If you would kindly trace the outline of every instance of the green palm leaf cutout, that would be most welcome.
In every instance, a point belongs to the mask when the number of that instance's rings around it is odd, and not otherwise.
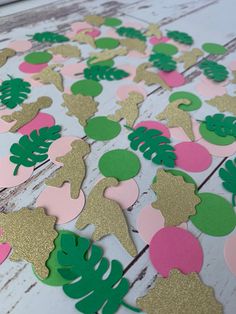
[[[227,79],[229,73],[225,66],[221,65],[216,62],[209,60],[204,60],[199,64],[199,68],[203,70],[204,75],[208,78],[214,81],[219,82],[226,80],[226,77]]]
[[[226,161],[225,166],[225,170],[224,168],[220,168],[219,173],[220,178],[224,181],[223,183],[223,187],[232,194],[232,202],[233,206],[236,206],[235,200],[236,192],[236,157],[234,160],[230,160]]]
[[[163,164],[168,167],[174,167],[175,163],[176,156],[174,152],[174,147],[168,144],[171,141],[167,137],[163,136],[161,131],[154,129],[148,129],[145,127],[139,127],[129,134],[128,139],[131,141],[130,146],[135,151],[139,149],[143,154],[144,158],[151,160],[157,165]]]
[[[13,154],[10,157],[10,161],[16,164],[13,175],[16,175],[20,166],[30,167],[34,166],[38,162],[42,162],[48,158],[47,152],[49,147],[53,141],[57,139],[61,136],[59,132],[60,132],[61,128],[59,125],[55,125],[51,127],[47,127],[41,128],[37,133],[37,130],[33,130],[29,135],[25,135],[20,138],[19,143],[15,143],[11,146],[10,151]]]
[[[123,268],[119,261],[113,259],[110,266],[109,261],[103,256],[103,252],[101,248],[91,243],[90,240],[71,234],[63,234],[61,238],[61,251],[58,252],[58,262],[63,267],[58,269],[58,271],[63,278],[74,282],[72,282],[63,286],[63,290],[67,296],[77,299],[80,299],[75,306],[78,311],[86,314],[95,313],[100,310],[104,314],[111,314],[116,313],[121,304],[137,312],[139,310],[128,305],[123,300],[129,289],[129,283],[126,278],[122,278],[123,274]],[[104,279],[104,274],[107,277]]]
[[[121,27],[116,30],[117,32],[120,36],[124,36],[130,38],[136,38],[142,41],[146,41],[146,38],[144,34],[138,30],[134,28],[130,27]]]
[[[60,34],[53,32],[44,32],[40,33],[35,33],[32,37],[33,40],[40,42],[58,43],[65,42],[69,41],[69,38],[61,34]]]
[[[176,69],[176,61],[172,59],[172,57],[168,55],[161,53],[154,53],[149,57],[149,61],[151,61],[152,62],[154,66],[163,71],[168,72],[172,71]]]
[[[225,116],[224,114],[218,113],[212,116],[207,116],[205,120],[206,126],[208,130],[213,132],[219,136],[220,136],[224,137],[228,135],[236,137],[236,117],[232,116]]]
[[[9,75],[10,80],[4,80],[0,86],[0,102],[10,109],[14,108],[18,105],[22,104],[28,97],[28,95],[31,91],[31,84],[27,82],[20,78],[14,78],[10,76]]]
[[[188,45],[192,45],[193,43],[193,38],[191,36],[184,32],[174,31],[168,31],[167,33],[167,37],[173,39],[173,40],[182,44]]]
[[[91,79],[97,81],[102,80],[106,80],[110,81],[115,80],[120,80],[128,76],[130,74],[123,70],[115,68],[116,67],[102,66],[96,65],[89,68],[84,69],[84,75],[86,79]]]

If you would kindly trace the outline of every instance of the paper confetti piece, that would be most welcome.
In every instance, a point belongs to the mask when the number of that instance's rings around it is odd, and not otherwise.
[[[182,128],[183,127],[174,127],[176,128],[171,128],[169,129],[171,136],[172,137],[183,142],[191,141]],[[195,120],[192,118],[191,117],[192,124],[192,128],[195,139],[196,142],[202,138],[200,133],[199,132],[199,123]]]
[[[201,122],[199,129],[200,135],[201,133],[202,138],[209,142],[213,144],[225,146],[225,145],[229,145],[235,142],[236,140],[235,136],[229,135],[223,137],[218,135],[213,131],[208,130],[206,122]]]
[[[24,73],[28,73],[29,74],[34,73],[38,73],[42,71],[44,69],[48,67],[48,64],[47,63],[37,64],[31,64],[26,62],[22,62],[19,66],[19,70]]]
[[[30,133],[34,130],[40,131],[38,130],[45,127],[51,127],[55,125],[55,121],[54,117],[46,113],[41,113],[41,112],[37,114],[36,117],[26,124],[20,128],[18,129],[18,133],[22,134],[23,135],[30,135]]]
[[[207,101],[206,102],[211,105],[217,108],[220,112],[224,112],[226,111],[236,115],[236,105],[235,107],[236,100],[236,96],[231,96],[227,94],[222,95],[224,96],[217,96],[214,98]]]
[[[153,23],[149,24],[146,33],[145,31],[145,36],[150,37],[150,36],[154,36],[159,39],[162,38],[162,33],[160,29],[160,26],[157,24],[156,24]]]
[[[185,79],[183,74],[176,71],[167,72],[161,71],[159,71],[158,74],[161,79],[167,84],[169,89],[171,89],[173,87],[177,87],[181,86],[185,84]]]
[[[143,41],[146,41],[146,37],[140,30],[136,29],[133,27],[128,27],[122,26],[116,29],[116,30],[119,35],[125,37],[132,38],[136,38]]]
[[[11,260],[16,261],[23,259],[33,264],[35,270],[39,277],[44,278],[48,277],[49,271],[45,265],[50,253],[54,249],[54,244],[53,242],[57,236],[57,232],[54,230],[54,226],[56,218],[46,215],[43,208],[38,208],[40,207],[31,210],[28,208],[23,208],[19,211],[7,213],[0,213],[0,228],[4,230],[3,234],[0,237],[0,242],[8,242],[12,247],[13,252],[10,257]]]
[[[95,26],[100,26],[105,23],[103,22],[105,21],[103,17],[96,15],[89,15],[85,17],[84,20],[85,21]]]
[[[168,31],[167,33],[167,37],[173,39],[173,40],[182,44],[188,45],[192,45],[193,43],[193,38],[191,36],[184,32],[176,31]]]
[[[128,51],[137,51],[143,54],[144,54],[146,49],[146,45],[145,42],[135,38],[123,38],[119,40],[119,41],[122,46],[126,47]]]
[[[203,70],[204,75],[208,78],[216,82],[221,82],[226,80],[228,76],[228,71],[225,66],[218,64],[217,62],[205,59],[199,64],[199,68]]]
[[[197,143],[206,148],[208,151],[212,156],[223,157],[228,157],[236,153],[236,142],[233,143],[225,146],[212,144],[201,138]]]
[[[5,48],[1,50],[0,53],[0,68],[4,65],[5,65],[8,59],[12,57],[16,54],[16,51],[10,48]]]
[[[48,53],[50,52],[42,51],[38,51],[40,52],[32,52],[25,56],[24,58],[25,62],[29,63],[30,64],[39,64],[48,63],[52,58],[52,54]]]
[[[209,98],[213,98],[217,96],[222,96],[227,93],[227,87],[226,89],[227,80],[223,82],[215,82],[208,79],[205,76],[201,75],[199,79],[199,81],[196,86],[196,90],[200,95],[205,97],[209,99]]]
[[[118,40],[113,38],[107,37],[100,37],[102,38],[98,38],[95,42],[96,48],[105,49],[114,49],[118,47],[120,43],[119,42]]]
[[[105,17],[104,24],[104,25],[112,27],[116,27],[122,24],[122,21],[120,19],[113,17]]]
[[[224,188],[231,193],[232,193],[232,204],[235,208],[236,202],[235,203],[236,191],[236,158],[233,160],[227,160],[225,163],[224,167],[220,168],[219,172],[219,176],[223,181],[222,183]]]
[[[89,35],[88,34],[89,29],[86,29],[81,31],[73,37],[73,40],[76,41],[81,44],[87,44],[91,46],[92,48],[96,48],[96,45],[93,37]]]
[[[170,133],[168,128],[163,124],[159,122],[151,120],[145,120],[147,121],[142,121],[136,124],[135,123],[134,129],[136,129],[140,127],[145,127],[147,129],[152,129],[161,131],[163,136],[170,138]]]
[[[24,52],[31,49],[32,48],[32,44],[31,41],[27,40],[17,40],[13,41],[8,44],[8,48],[12,49],[18,52]]]
[[[154,46],[152,50],[156,53],[161,53],[171,56],[177,53],[178,52],[178,48],[175,46],[171,44],[167,43],[159,43],[155,45]]]
[[[186,99],[190,101],[190,104],[181,104],[177,107],[180,109],[186,111],[192,111],[196,110],[200,108],[202,104],[202,102],[200,98],[194,94],[186,91],[179,91],[172,93],[169,97],[169,101],[172,102],[179,99]]]
[[[183,171],[175,169],[169,169],[165,170],[165,172],[170,173],[175,176],[179,176],[183,177],[183,178],[186,183],[190,183],[195,185],[195,190],[196,192],[197,185],[193,178],[190,175]],[[156,175],[153,180],[153,183],[156,183],[158,178]]]
[[[121,128],[120,124],[117,122],[109,120],[107,117],[103,116],[98,116],[91,119],[89,119],[87,124],[84,129],[85,132],[88,137],[94,139],[98,141],[103,141],[112,139],[119,135]]]
[[[171,56],[164,53],[155,53],[151,55],[150,54],[149,61],[151,61],[153,65],[153,66],[164,72],[170,72],[175,70],[176,68],[176,62]]]
[[[181,55],[180,56],[175,58],[175,61],[182,63],[183,63],[184,69],[187,69],[194,65],[198,60],[198,59],[204,55],[204,53],[198,48],[193,48],[191,51],[187,51],[185,52]]]
[[[41,33],[36,33],[32,36],[32,40],[34,40],[40,42],[57,43],[69,41],[69,38],[61,34],[60,34],[53,32],[46,31]]]
[[[76,58],[80,58],[81,54],[81,52],[79,48],[75,46],[68,44],[61,44],[63,45],[54,46],[47,49],[55,55],[59,54],[60,55],[64,57]]]
[[[12,110],[6,109],[1,109],[0,112],[0,133],[5,133],[9,131],[10,129],[14,124],[14,122],[9,122],[9,123],[4,121],[1,116],[10,115],[12,114]]]
[[[132,92],[136,92],[143,95],[144,99],[147,97],[147,93],[145,89],[137,84],[126,84],[118,87],[116,91],[117,98],[119,98],[119,100],[124,100],[129,97],[129,93]]]
[[[94,64],[103,61],[109,60],[114,58],[114,57],[127,55],[128,51],[125,47],[118,47],[120,48],[104,50],[100,52],[95,52],[90,54],[90,58],[91,57],[95,58],[89,63]]]
[[[104,197],[104,193],[106,189],[111,186],[118,186],[118,181],[114,178],[104,178],[95,185],[89,195],[87,199],[85,208],[80,215],[76,223],[76,227],[79,229],[83,229],[89,224],[94,224],[96,227],[94,232],[92,238],[96,241],[102,238],[106,235],[110,234],[114,234],[119,240],[123,246],[124,246],[131,256],[135,256],[137,252],[133,242],[130,237],[126,221],[123,212],[118,203],[112,200],[108,199]]]
[[[53,84],[59,91],[63,92],[64,90],[63,83],[63,79],[60,73],[53,70],[58,67],[62,67],[62,65],[60,64],[53,64],[55,65],[48,66],[48,67],[43,69],[42,71],[37,74],[34,74],[33,77],[34,79],[39,80],[44,84]]]
[[[225,261],[230,271],[236,276],[236,234],[234,234],[232,235],[226,239],[224,249],[224,253]]]
[[[9,255],[11,251],[11,246],[7,243],[1,243],[0,246],[0,265],[6,260]]]
[[[214,43],[205,43],[202,45],[202,49],[208,53],[210,54],[217,55],[222,55],[226,53],[227,51],[227,49],[222,45]]]
[[[103,88],[101,84],[98,82],[93,80],[89,80],[85,79],[86,80],[81,80],[76,82],[71,86],[71,90],[74,95],[80,94],[84,96],[90,96],[95,97],[102,93]]]
[[[84,76],[86,79],[90,79],[96,81],[104,80],[111,81],[116,80],[120,80],[129,76],[129,73],[128,73],[121,69],[114,67],[105,66],[97,65],[92,65],[94,66],[84,69]]]

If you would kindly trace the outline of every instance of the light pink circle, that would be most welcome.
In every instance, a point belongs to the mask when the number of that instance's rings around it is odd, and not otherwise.
[[[77,32],[84,29],[89,29],[93,28],[93,26],[87,22],[76,22],[71,24],[71,29],[75,32]]]
[[[161,229],[164,228],[165,220],[160,210],[153,208],[151,204],[150,204],[143,208],[142,208],[137,218],[137,228],[141,237],[145,242],[149,244],[154,235]],[[178,226],[184,229],[187,229],[187,225],[186,223],[182,223],[182,224]]]
[[[72,136],[64,136],[54,141],[50,146],[48,152],[49,159],[55,164],[58,165],[62,165],[62,163],[57,161],[56,160],[57,157],[63,156],[71,150],[71,143],[76,140],[80,139],[80,138]]]
[[[73,40],[75,36],[77,33],[73,31],[67,31],[65,34],[65,36],[72,40]]]
[[[105,32],[105,36],[110,37],[117,39],[123,38],[122,37],[118,35],[115,29],[111,28],[107,29]]]
[[[200,143],[192,142],[181,142],[183,143],[179,143],[174,146],[175,150],[175,153],[177,157],[176,162],[176,166],[184,170],[192,172],[200,172],[206,170],[210,166],[212,161],[212,157],[206,148],[199,144]]]
[[[31,85],[31,87],[39,87],[43,85],[39,80],[35,80],[29,75],[26,76],[25,77],[24,75],[23,80],[30,83]]]
[[[98,37],[101,33],[101,31],[97,28],[91,27],[93,28],[91,28],[85,33],[88,35],[94,38]],[[84,28],[86,29],[81,29],[78,31],[77,32],[77,33],[81,33],[80,32],[85,30],[89,28]]]
[[[140,93],[146,98],[147,94],[145,89],[142,87],[138,85],[134,84],[126,84],[128,85],[123,85],[117,88],[116,94],[119,99],[119,100],[123,100],[127,98],[128,97],[130,92],[134,91]]]
[[[118,186],[110,187],[106,189],[104,195],[105,197],[115,201],[118,202],[122,209],[126,209],[133,205],[136,201],[138,199],[139,193],[139,188],[135,180],[134,179],[130,179],[130,180],[121,181]]]
[[[145,25],[141,23],[133,21],[127,20],[125,21],[123,21],[123,26],[126,27],[130,27],[134,28],[138,30],[140,30],[146,27],[145,26]]]
[[[37,64],[30,64],[26,62],[22,62],[19,66],[19,70],[24,73],[38,73],[48,66],[48,64],[47,63]]]
[[[173,45],[177,48],[178,48],[179,51],[184,51],[182,52],[189,51],[191,47],[189,45],[185,45],[177,42],[171,39],[170,38],[169,43]]]
[[[225,261],[228,267],[232,273],[236,276],[236,234],[234,234],[232,235],[226,239],[224,249],[224,253]]]
[[[6,243],[1,243],[0,246],[0,265],[6,260],[9,255],[11,251],[11,247],[10,244]]]
[[[51,61],[52,63],[56,63],[63,62],[68,59],[66,58],[68,57],[63,57],[62,55],[58,54],[54,55],[53,56],[53,57]]]
[[[149,42],[153,45],[155,45],[159,43],[164,43],[169,41],[169,38],[168,37],[164,37],[158,38],[156,36],[152,36],[149,40]]]
[[[199,242],[190,232],[181,228],[175,227],[166,227],[163,228],[155,234],[150,243],[150,247],[149,251],[150,259],[153,265],[157,271],[164,277],[168,277],[169,273],[172,269],[176,269],[180,270],[183,274],[187,274],[193,272],[199,273],[201,270],[203,262],[203,252]]]
[[[132,65],[128,64],[119,64],[121,65],[117,65],[117,68],[125,71],[129,73],[130,75],[124,78],[126,79],[133,80],[134,76],[135,78],[136,72],[136,67]]]
[[[209,98],[213,98],[217,96],[223,96],[227,91],[226,87],[225,86],[225,81],[224,84],[211,81],[207,79],[202,78],[196,86],[196,89],[198,93],[202,96]]]
[[[78,199],[72,199],[70,195],[70,184],[66,182],[63,186],[59,188],[57,187],[53,187],[49,186],[44,189],[39,196],[36,202],[36,206],[45,208],[47,214],[53,216],[57,217],[57,224],[63,224],[68,222],[72,220],[79,215],[83,208],[85,203],[85,197],[83,192],[81,189]]]
[[[34,167],[27,167],[21,166],[19,167],[17,175],[14,176],[13,173],[16,166],[16,164],[12,163],[9,159],[10,156],[0,157],[0,188],[8,188],[16,186],[24,182],[31,177]]]
[[[134,130],[135,129],[139,127],[146,127],[148,129],[153,129],[161,131],[163,136],[170,138],[170,133],[168,128],[163,124],[159,122],[150,120],[146,120],[148,121],[142,121],[138,123],[134,126]]]
[[[172,137],[179,140],[184,141],[191,141],[184,131],[181,127],[177,127],[173,128],[170,128],[170,132],[171,136]],[[195,141],[199,140],[201,137],[201,135],[199,131],[199,123],[195,120],[192,117],[192,127],[195,138]]]
[[[11,127],[15,124],[15,120],[14,122],[7,122],[1,119],[2,116],[6,115],[10,115],[13,111],[8,109],[2,109],[4,110],[0,110],[0,133],[4,133],[9,131]]]
[[[211,155],[219,157],[227,157],[232,155],[236,153],[236,142],[233,143],[229,145],[224,146],[220,145],[215,145],[208,142],[202,138],[196,142],[198,143],[207,149]]]
[[[62,69],[60,70],[61,74],[69,77],[73,77],[77,74],[83,73],[83,70],[87,67],[85,63],[81,62],[80,63],[70,64],[68,64],[64,65]]]
[[[159,71],[158,73],[160,77],[164,80],[167,85],[171,87],[177,87],[181,86],[185,84],[185,80],[184,76],[180,73],[176,71],[166,72],[162,71]]]
[[[229,67],[231,71],[236,71],[236,60],[234,60],[230,62]]]
[[[32,48],[32,43],[30,41],[26,40],[17,40],[10,42],[8,46],[8,48],[14,49],[15,51],[20,52],[24,52]]]
[[[36,117],[26,124],[19,129],[18,128],[18,132],[24,135],[28,135],[34,130],[38,130],[41,128],[46,127],[50,127],[56,124],[55,123],[54,117],[49,114],[39,112]]]

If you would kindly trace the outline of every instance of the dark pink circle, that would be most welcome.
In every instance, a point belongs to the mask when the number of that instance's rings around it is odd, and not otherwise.
[[[150,243],[149,253],[151,262],[157,271],[164,277],[168,277],[169,273],[172,269],[176,269],[180,270],[183,274],[187,274],[193,272],[199,273],[201,270],[203,262],[203,252],[198,239],[193,236],[190,232],[181,228],[175,227],[167,227],[163,228],[155,234]]]
[[[146,120],[148,121],[142,121],[138,123],[134,126],[134,130],[135,129],[139,127],[146,127],[148,129],[155,129],[161,131],[163,136],[170,138],[170,134],[169,130],[166,126],[159,122],[150,120]]]
[[[54,117],[49,114],[39,112],[36,117],[26,124],[19,129],[18,132],[24,135],[28,135],[34,130],[38,130],[41,128],[46,127],[50,127],[56,124],[55,123]]]
[[[176,160],[176,166],[184,170],[192,172],[201,172],[207,169],[211,165],[212,161],[212,157],[207,149],[198,143],[194,142],[183,142],[175,145],[175,153],[177,157]]]
[[[86,33],[88,35],[94,38],[98,37],[101,33],[101,31],[97,28],[93,28],[89,29]],[[79,32],[86,30],[87,28],[83,29],[81,29],[77,31],[77,33],[81,33]]]
[[[158,72],[159,75],[165,82],[169,87],[177,87],[181,86],[185,84],[185,80],[184,76],[180,73],[176,71],[167,72],[161,71]]]
[[[30,64],[26,62],[22,62],[19,66],[19,70],[24,73],[38,73],[48,66],[48,64],[47,63],[37,64]]]
[[[152,36],[149,40],[149,42],[153,45],[155,45],[159,43],[164,43],[169,41],[169,38],[168,37],[164,37],[158,38],[156,36]]]

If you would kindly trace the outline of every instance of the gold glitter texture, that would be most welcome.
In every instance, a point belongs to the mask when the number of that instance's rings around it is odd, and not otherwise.
[[[16,121],[16,122],[11,128],[9,131],[14,133],[15,132],[20,128],[35,118],[39,111],[42,109],[50,107],[52,103],[52,99],[51,98],[46,96],[43,96],[38,98],[36,102],[33,102],[28,104],[24,104],[21,106],[22,110],[16,111],[9,115],[5,115],[0,118],[7,122],[12,122]]]
[[[104,195],[105,190],[109,187],[118,185],[118,181],[114,178],[104,178],[96,184],[90,193],[87,199],[86,205],[84,209],[77,220],[76,227],[81,230],[89,224],[94,224],[96,228],[92,238],[96,241],[109,234],[114,234],[119,240],[126,250],[133,256],[135,256],[137,252],[133,242],[130,237],[126,221],[123,212],[118,203],[113,200],[105,198]]]
[[[204,55],[204,53],[198,48],[194,48],[190,51],[184,52],[183,54],[176,58],[175,59],[177,62],[184,63],[184,69],[187,69],[196,63],[198,59]]]
[[[73,37],[73,41],[74,40],[80,43],[80,44],[84,44],[84,43],[89,45],[94,48],[96,48],[96,45],[94,40],[92,36],[91,36],[86,33],[90,30],[88,29],[81,31]]]
[[[53,70],[58,67],[62,67],[62,65],[60,64],[55,64],[50,66],[49,66],[33,76],[34,79],[39,80],[44,84],[53,84],[59,91],[63,92],[64,88],[63,87],[63,80],[61,74]]]
[[[100,52],[91,53],[90,56],[91,58],[95,58],[89,62],[91,63],[89,64],[94,64],[100,62],[112,59],[117,56],[123,56],[127,54],[128,52],[127,48],[123,47],[119,47],[119,48],[107,50],[104,50]]]
[[[156,36],[159,40],[162,36],[162,33],[160,29],[160,26],[156,24],[150,23],[152,24],[149,24],[148,28],[145,34],[145,36],[151,37],[149,36]]]
[[[217,96],[205,102],[217,108],[220,112],[224,112],[226,111],[236,115],[236,96],[231,96],[227,94],[222,95],[224,96]]]
[[[117,101],[117,104],[122,107],[116,111],[114,115],[107,116],[110,117],[108,118],[114,121],[118,121],[123,118],[126,120],[127,125],[132,127],[139,115],[139,112],[138,105],[145,100],[142,94],[133,91],[129,93],[128,97],[122,101]]]
[[[8,58],[13,57],[16,53],[16,51],[10,48],[4,48],[0,53],[0,68],[4,65],[5,65],[8,59]]]
[[[157,278],[154,287],[150,290],[146,296],[137,299],[137,305],[148,314],[219,314],[223,313],[223,307],[215,298],[213,289],[203,283],[197,273],[191,273],[187,275],[182,274],[179,270],[173,269],[168,278]]]
[[[234,71],[236,70],[232,71],[233,79],[231,81],[232,84],[236,84],[236,71]]]
[[[98,103],[94,101],[93,97],[88,96],[84,96],[80,94],[76,95],[63,94],[64,104],[62,105],[68,109],[67,115],[70,116],[74,116],[78,119],[79,123],[83,126],[85,126],[88,119],[92,117],[97,111],[97,107]]]
[[[84,20],[85,21],[95,26],[99,26],[103,24],[104,24],[104,18],[100,16],[94,15],[89,15],[85,17]]]
[[[145,42],[135,38],[124,38],[126,39],[121,39],[119,40],[121,45],[127,48],[128,51],[134,51],[134,50],[139,52],[143,54],[144,54],[146,49],[146,45]]]
[[[151,204],[156,209],[160,210],[165,220],[165,226],[177,226],[183,222],[187,222],[190,215],[195,215],[196,213],[195,206],[200,203],[200,199],[195,193],[195,185],[190,183],[185,182],[182,176],[175,176],[170,173],[165,172],[162,168],[157,173],[157,182],[153,183],[151,187],[157,196],[157,200]]]
[[[86,172],[86,166],[83,158],[90,152],[90,146],[85,141],[81,140],[76,140],[71,143],[71,150],[66,155],[62,156],[56,158],[56,161],[63,163],[63,166],[57,170],[54,177],[46,180],[45,183],[50,186],[58,187],[62,186],[64,182],[70,182],[70,190],[71,198],[76,199],[78,198],[81,186],[85,176]]]
[[[54,55],[60,55],[64,57],[79,58],[81,56],[81,52],[79,48],[75,46],[68,44],[62,44],[60,45],[51,47],[47,50],[51,51]]]
[[[193,141],[194,139],[194,134],[192,128],[192,122],[191,117],[187,111],[183,111],[177,107],[182,104],[189,105],[191,104],[191,101],[187,99],[177,99],[167,105],[166,109],[160,113],[156,116],[156,119],[161,120],[168,120],[167,122],[167,126],[171,128],[172,127],[181,127],[189,138],[189,139]]]
[[[24,208],[18,211],[5,214],[6,213],[0,213],[0,227],[3,231],[3,233],[0,237],[0,242],[9,242],[13,249],[13,253],[10,257],[11,260],[16,261],[23,259],[32,264],[38,276],[44,279],[49,275],[49,271],[45,265],[50,253],[54,248],[54,241],[57,236],[57,232],[53,229],[56,221],[56,217],[46,215],[43,208],[39,207],[34,209]]]

